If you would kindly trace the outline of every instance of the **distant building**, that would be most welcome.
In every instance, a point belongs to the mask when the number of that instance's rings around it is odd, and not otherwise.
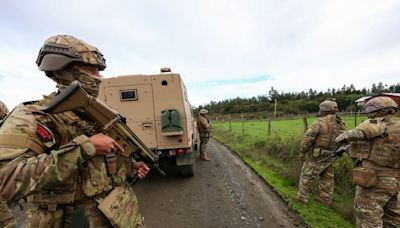
[[[372,96],[370,96],[362,97],[355,101],[357,105],[363,106],[367,102],[371,99],[375,97],[385,96],[388,97],[392,98],[400,107],[400,93],[379,93],[379,94]]]
[[[358,99],[355,101],[357,105],[357,106],[361,106],[365,105],[365,104],[367,101],[368,100],[372,97],[370,96],[364,96],[366,97],[362,97]]]

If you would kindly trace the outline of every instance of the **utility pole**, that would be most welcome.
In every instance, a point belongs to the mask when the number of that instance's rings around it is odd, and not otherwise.
[[[274,113],[274,119],[276,119],[277,105],[277,99],[275,99]]]

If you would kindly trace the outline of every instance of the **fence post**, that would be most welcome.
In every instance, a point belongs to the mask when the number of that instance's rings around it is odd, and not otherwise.
[[[357,125],[357,118],[358,110],[356,110],[354,117],[354,127],[358,126]]]
[[[303,116],[303,120],[304,130],[305,133],[307,131],[308,127],[307,117],[305,116]]]
[[[271,120],[269,117],[268,121],[267,132],[268,136],[271,135]]]
[[[242,124],[242,135],[244,135],[244,122],[243,113],[241,114]]]

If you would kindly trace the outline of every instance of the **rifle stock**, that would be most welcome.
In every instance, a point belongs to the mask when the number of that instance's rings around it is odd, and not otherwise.
[[[349,149],[350,145],[351,144],[345,144],[347,145],[343,145],[337,148],[333,153],[326,157],[319,160],[318,161],[319,163],[322,162],[332,159],[336,157],[342,156],[344,152],[345,152]]]
[[[117,152],[126,157],[134,157],[137,161],[142,161],[154,167],[163,174],[165,174],[162,170],[158,168],[158,156],[149,149],[124,122],[124,118],[116,111],[110,108],[104,103],[92,96],[91,96],[84,91],[78,81],[74,81],[42,109],[44,112],[53,113],[59,113],[67,111],[78,110],[87,118],[102,127],[103,132],[112,138],[122,146],[124,150],[123,152],[119,151]]]

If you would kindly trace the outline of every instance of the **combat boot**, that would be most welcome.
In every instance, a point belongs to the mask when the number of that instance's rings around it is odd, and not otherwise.
[[[327,206],[330,206],[332,204],[332,200],[330,199],[323,198],[319,196],[318,196],[314,199],[317,201]]]
[[[308,198],[298,195],[297,195],[293,197],[293,201],[294,200],[298,202],[305,203],[303,204],[308,204]]]
[[[204,161],[210,161],[209,156],[208,158],[207,154],[204,154],[199,157]]]

